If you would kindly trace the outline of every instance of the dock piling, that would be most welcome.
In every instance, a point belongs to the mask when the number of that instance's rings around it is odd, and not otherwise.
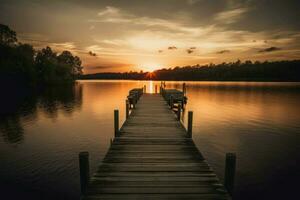
[[[157,85],[155,85],[155,94],[157,94]]]
[[[181,106],[182,105],[178,104],[177,118],[180,122],[181,116]]]
[[[135,105],[137,101],[136,98],[135,94],[133,97],[133,101],[132,108],[135,109]]]
[[[89,170],[89,153],[87,152],[80,152],[79,155],[79,161],[80,175],[80,179],[81,193],[84,194],[85,194],[89,181],[90,177]]]
[[[173,101],[173,96],[171,94],[170,98],[170,102],[169,103],[171,109],[173,109],[174,99]]]
[[[188,114],[188,126],[187,133],[189,138],[192,138],[192,130],[193,116],[193,111],[189,111]]]
[[[231,196],[233,195],[234,185],[235,170],[236,166],[236,154],[234,153],[226,153],[225,169],[224,180],[224,185],[227,190]]]
[[[125,103],[126,103],[126,119],[128,119],[129,115],[129,101],[127,99]]]
[[[144,93],[146,93],[146,85],[144,85]]]
[[[119,135],[119,110],[114,110],[114,129],[115,137],[118,137]]]

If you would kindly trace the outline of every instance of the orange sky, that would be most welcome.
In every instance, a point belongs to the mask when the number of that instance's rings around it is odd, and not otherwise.
[[[198,0],[170,0],[160,1],[156,0],[150,1],[132,0],[130,4],[126,1],[90,0],[82,2],[78,1],[63,1],[54,0],[50,2],[38,2],[33,0],[23,1],[14,1],[3,0],[0,6],[0,23],[6,24],[17,31],[19,40],[34,45],[37,49],[48,45],[57,51],[68,50],[82,58],[85,73],[110,72],[137,70],[152,71],[159,68],[189,65],[226,62],[239,60],[267,60],[300,59],[300,42],[299,5],[299,1],[283,1],[275,0],[270,4],[264,1],[254,0],[221,0],[212,1]]]

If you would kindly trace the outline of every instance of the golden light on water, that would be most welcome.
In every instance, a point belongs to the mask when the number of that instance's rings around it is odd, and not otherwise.
[[[153,88],[153,81],[150,81],[149,84],[149,93],[154,93]]]

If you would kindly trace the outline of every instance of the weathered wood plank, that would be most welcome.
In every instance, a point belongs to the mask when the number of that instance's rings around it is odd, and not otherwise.
[[[173,199],[171,200],[224,200],[229,199],[229,198],[222,194],[126,194],[128,195],[120,194],[103,194],[101,195],[92,195],[85,198],[83,199],[88,200],[113,200],[111,199],[118,200],[141,200],[139,199],[146,200],[152,200],[156,199],[167,200]]]
[[[157,199],[231,199],[210,166],[204,159],[191,138],[188,138],[186,130],[160,95],[143,94],[138,102],[119,131],[118,137],[115,137],[109,150],[98,169],[91,178],[87,193],[82,199],[87,200],[110,199],[123,199],[121,200],[134,199],[150,200]],[[179,92],[171,90],[168,92]]]

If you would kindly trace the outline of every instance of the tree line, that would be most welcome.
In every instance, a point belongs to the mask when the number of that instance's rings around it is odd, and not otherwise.
[[[40,84],[55,84],[65,82],[70,82],[82,74],[82,69],[80,57],[73,56],[71,52],[65,51],[59,54],[55,52],[48,46],[40,50],[36,50],[31,45],[18,42],[16,31],[11,30],[7,25],[0,24],[0,80],[13,82],[19,82],[33,85]]]
[[[179,67],[164,69],[157,70],[151,73],[139,72],[111,73],[102,73],[82,75],[80,78],[83,79],[122,79],[145,80],[178,80],[189,81],[187,80],[196,81],[300,81],[300,60],[273,61],[271,62],[267,61],[263,62],[257,61],[253,62],[248,60],[249,61],[242,62],[239,60],[235,62],[217,64],[199,65]]]

